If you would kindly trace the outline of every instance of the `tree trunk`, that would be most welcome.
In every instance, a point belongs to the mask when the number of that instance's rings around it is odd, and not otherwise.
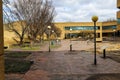
[[[33,40],[31,40],[30,42],[30,46],[32,49],[33,45]]]
[[[42,43],[42,36],[40,36],[40,43]]]
[[[37,37],[33,36],[32,35],[30,43],[31,47],[30,45],[31,49],[33,47],[36,40],[36,38]]]
[[[20,40],[19,44],[20,46],[23,45],[23,37],[21,37]]]

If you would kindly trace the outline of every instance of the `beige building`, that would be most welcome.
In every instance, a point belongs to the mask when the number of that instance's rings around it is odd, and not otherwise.
[[[71,35],[72,39],[74,37],[79,37],[80,36],[81,38],[83,32],[84,33],[89,33],[86,35],[93,34],[94,30],[94,23],[92,22],[65,22],[61,23],[63,22],[59,23],[60,22],[54,24],[56,25],[56,26],[62,30],[62,35],[61,33],[60,39],[65,39],[67,38],[65,37],[70,38],[69,36]],[[96,36],[97,34],[96,39],[98,41],[103,41],[103,37],[107,37],[107,35],[111,35],[111,36],[116,32],[119,30],[117,26],[117,22],[116,21],[113,21],[109,22],[97,22],[96,25]]]
[[[62,39],[71,38],[69,36],[71,35],[72,38],[77,37],[75,38],[79,37],[82,37],[82,34],[86,33],[90,34],[88,33],[93,33],[94,29],[94,23],[92,22],[64,22],[62,23],[55,23],[56,26],[62,30],[61,36],[60,39]],[[102,24],[103,23],[100,22],[96,23],[96,29],[97,37],[97,41],[102,41]]]

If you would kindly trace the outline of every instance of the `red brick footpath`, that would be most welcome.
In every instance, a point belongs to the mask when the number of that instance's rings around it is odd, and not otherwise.
[[[87,51],[84,50],[93,49],[93,43],[88,43],[92,45],[89,45],[85,42],[73,42],[73,44],[78,44],[77,45],[75,49],[75,45],[72,46],[74,46],[74,50],[77,49],[81,49],[76,51],[70,52],[69,49],[69,42],[67,41],[63,41],[61,47],[57,49],[54,49],[50,52],[47,51],[47,49],[46,50],[46,52],[44,48],[44,52],[33,52],[28,58],[29,60],[33,60],[34,62],[34,63],[31,67],[29,71],[25,74],[15,78],[14,75],[11,79],[7,76],[6,80],[120,80],[120,63],[117,62],[112,60],[113,59],[107,58],[105,59],[101,58],[101,54],[97,54],[97,65],[93,65],[94,56],[93,52]],[[66,43],[67,45],[63,44]],[[78,46],[79,44],[79,48]],[[46,49],[47,47],[46,45]],[[83,45],[80,45],[81,44]]]
[[[57,52],[53,52],[33,53],[31,58],[34,62],[34,64],[31,68],[25,75],[23,80],[119,80],[120,78],[120,64],[108,58],[106,59],[101,58],[99,54],[97,56],[98,63],[95,67],[95,65],[93,65],[93,53],[89,52],[81,51],[72,52],[66,51],[55,51]]]

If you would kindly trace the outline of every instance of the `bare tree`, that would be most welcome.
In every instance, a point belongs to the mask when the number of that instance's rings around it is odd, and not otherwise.
[[[48,0],[14,0],[13,3],[14,1],[13,7],[12,5],[13,9],[8,8],[10,9],[10,14],[13,14],[10,16],[11,15],[6,15],[8,16],[7,20],[10,24],[10,26],[8,26],[9,30],[11,30],[17,34],[17,35],[20,39],[20,44],[21,44],[24,37],[25,33],[27,33],[28,37],[31,41],[31,42],[35,42],[37,38],[38,35],[43,36],[43,35],[46,30],[47,26],[51,24],[53,20],[55,13],[54,7],[52,5],[52,1]],[[20,34],[16,28],[15,30],[15,24],[14,26],[12,22],[11,24],[11,21],[15,21],[16,20],[21,22],[19,22],[20,26],[21,32]]]
[[[4,7],[3,9],[4,19],[4,23],[6,23],[6,25],[5,26],[7,30],[15,33],[16,37],[12,38],[19,44],[22,45],[23,44],[23,40],[27,29],[27,25],[26,27],[24,20],[23,22],[24,18],[25,17],[21,16],[21,11],[20,13],[21,9],[19,7],[19,9],[16,7],[11,5],[9,0],[3,0],[4,4],[5,9]],[[14,22],[15,21],[17,22]]]
[[[31,41],[35,41],[38,34],[41,28],[40,24],[41,16],[40,17],[41,13],[41,11],[43,4],[42,6],[43,2],[42,0],[21,0],[23,1],[19,0],[15,3],[16,5],[16,7],[22,8],[21,13],[22,11],[22,15],[24,15],[24,18],[26,19],[24,19],[27,26],[28,26],[27,31],[28,37]]]
[[[47,29],[47,27],[48,25],[52,27],[54,26],[52,25],[53,19],[55,15],[55,10],[53,6],[52,5],[52,1],[48,1],[46,0],[46,1],[42,10],[42,12],[41,17],[42,17],[41,21],[40,25],[41,23],[42,28],[39,34],[42,40],[43,36],[44,38],[43,34],[46,33]]]
[[[14,3],[16,8],[21,8],[20,10],[22,14],[20,15],[24,15],[25,20],[24,18],[26,24],[28,27],[27,29],[28,37],[31,41],[35,42],[37,38],[38,35],[43,36],[44,33],[48,25],[52,23],[54,16],[54,11],[55,13],[54,8],[52,5],[52,1],[44,0],[45,1],[41,0],[18,0]]]
[[[55,14],[54,7],[52,5],[52,1],[45,0],[45,2],[42,2],[38,4],[37,2],[34,7],[35,7],[34,10],[34,12],[31,12],[33,16],[32,17],[28,17],[30,18],[29,22],[27,22],[27,25],[29,25],[28,32],[29,39],[33,40],[31,41],[36,41],[37,36],[39,35],[42,40],[43,35],[45,32],[47,28],[47,26],[51,24],[53,20]],[[35,2],[33,0],[30,1]]]

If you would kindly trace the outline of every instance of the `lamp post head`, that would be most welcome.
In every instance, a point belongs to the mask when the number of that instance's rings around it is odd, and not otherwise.
[[[98,16],[92,16],[92,20],[93,22],[97,22],[98,20]]]
[[[51,31],[54,33],[54,30]]]
[[[46,27],[49,29],[51,29],[51,26]]]
[[[72,29],[69,30],[72,31]]]
[[[113,29],[114,33],[116,30],[117,29]]]

